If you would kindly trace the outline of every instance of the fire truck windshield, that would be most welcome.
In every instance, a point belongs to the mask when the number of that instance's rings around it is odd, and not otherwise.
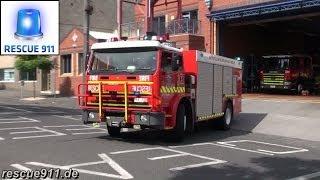
[[[284,70],[289,68],[289,64],[290,60],[287,58],[272,58],[270,59],[265,59],[263,63],[264,69],[268,71],[279,71]]]
[[[110,49],[103,51],[98,51],[94,52],[93,57],[93,61],[91,69],[90,74],[106,73],[108,74],[117,73],[124,72],[122,73],[148,74],[152,74],[156,69],[156,59],[157,51],[153,49],[152,50],[140,49],[130,49],[124,48],[122,49],[116,49],[112,50]]]

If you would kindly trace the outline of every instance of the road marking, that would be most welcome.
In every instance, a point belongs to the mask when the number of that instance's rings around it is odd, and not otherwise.
[[[310,150],[289,146],[276,144],[264,142],[251,140],[238,140],[236,141],[230,141],[222,142],[218,142],[216,143],[226,145],[233,146],[237,146],[229,143],[246,142],[252,142],[252,143],[268,145],[272,146],[283,147],[289,149],[293,149],[295,150],[287,151],[273,151],[261,149],[257,149],[257,151],[273,154],[279,154],[277,155],[288,154],[302,152],[306,152]]]
[[[311,179],[316,177],[320,177],[320,172],[316,172],[316,173],[309,174],[293,178],[287,180],[306,180]]]
[[[57,127],[67,128],[66,131],[81,131],[79,132],[74,132],[70,134],[75,135],[92,134],[103,134],[107,132],[107,130],[102,128],[96,128],[86,125],[61,125],[57,126],[43,126],[46,128],[59,128]],[[99,130],[101,131],[87,132],[82,132],[85,130]],[[85,127],[83,128],[68,128],[66,127]]]
[[[178,154],[162,156],[150,158],[147,159],[152,160],[166,159],[183,156],[189,156],[207,160],[211,161],[209,162],[194,164],[183,166],[171,168],[168,170],[173,171],[178,171],[186,169],[199,167],[217,164],[226,163],[227,161],[212,158],[196,154],[194,154],[182,151],[171,149],[163,147],[157,147],[153,148],[146,148],[129,150],[113,152],[109,153],[112,154],[122,154],[127,153],[138,152],[154,150],[162,150],[172,152],[174,152]]]
[[[81,126],[90,127],[91,129],[91,126],[85,125],[56,125],[52,126],[43,126],[43,127],[47,128],[51,128],[66,127],[76,127]],[[104,125],[99,125],[102,126],[107,126],[103,124]],[[93,128],[96,129],[98,128]]]
[[[161,147],[155,147],[153,148],[145,148],[139,149],[127,150],[121,151],[111,152],[108,154],[114,154],[112,155],[117,154],[121,154],[135,152],[147,151],[152,150],[157,150],[163,148]]]
[[[15,130],[33,129],[36,129],[36,131],[23,131],[11,132],[8,134],[19,134],[36,133],[42,133],[42,132],[46,133],[46,132],[51,134],[44,135],[28,136],[14,137],[11,139],[24,139],[37,138],[46,137],[57,136],[61,136],[66,135],[66,134],[54,131],[47,129],[42,128],[35,126],[34,127],[30,127],[12,128],[4,128],[0,129],[0,131]]]
[[[210,145],[223,147],[239,150],[249,152],[261,154],[273,156],[275,154],[268,153],[257,151],[251,150],[235,147],[233,146],[235,145],[225,145],[213,143],[198,143],[189,145],[173,146],[168,146],[171,148],[189,147],[196,146]]]
[[[57,115],[53,115],[53,116],[61,118],[68,119],[72,120],[81,121],[81,119],[74,118],[71,116],[65,116]]]
[[[0,106],[0,107],[12,110],[21,111],[30,113],[31,112],[33,111],[30,111],[22,109],[16,108],[5,106]]]
[[[4,140],[4,138],[0,137],[0,140]]]
[[[90,134],[105,134],[107,131],[103,132],[94,132],[80,133],[72,133],[72,135],[77,135]]]
[[[72,127],[83,126],[81,125],[55,125],[53,126],[44,126],[42,127],[48,128],[52,128],[65,127]]]
[[[134,177],[117,163],[112,159],[108,156],[106,154],[102,153],[97,155],[103,160],[101,161],[90,162],[84,163],[76,164],[60,166],[58,165],[47,164],[38,162],[27,162],[26,164],[43,167],[50,168],[59,168],[63,170],[67,170],[71,168],[72,168],[80,173],[82,173],[99,176],[114,178],[119,179],[133,179]],[[79,167],[92,165],[96,165],[98,164],[107,164],[115,170],[119,175],[115,174],[111,174],[89,170],[81,169],[75,167]]]
[[[221,162],[205,162],[207,163],[192,164],[193,165],[182,166],[168,169],[171,171],[179,171],[187,169],[200,167],[205,166],[213,165],[223,163]]]
[[[32,133],[39,133],[44,131],[23,131],[21,132],[10,132],[10,134],[19,134]]]
[[[176,154],[172,155],[160,156],[159,157],[147,158],[150,160],[154,160],[165,159],[175,157],[186,156],[189,154]]]
[[[0,124],[4,124],[15,123],[32,122],[40,122],[40,121],[33,119],[24,117],[18,116],[18,118],[1,118],[0,120]]]
[[[66,129],[64,130],[71,131],[80,131],[84,130],[97,129],[97,128],[92,127],[88,127],[86,128],[72,129]]]
[[[276,154],[278,155],[295,153],[302,152],[306,152],[310,150],[308,150],[303,148],[299,148],[290,146],[275,144],[257,141],[251,140],[237,140],[235,141],[216,142],[216,143],[211,142],[199,143],[186,145],[174,146],[169,146],[169,148],[173,148],[188,147],[197,146],[210,145],[224,147],[239,150],[243,151],[256,153],[261,154],[268,155],[272,156]],[[262,144],[272,146],[276,146],[285,148],[289,149],[293,149],[294,150],[286,151],[273,151],[261,149],[254,150],[241,148],[237,147],[237,145],[230,143],[238,143],[241,142],[249,142],[258,144]]]

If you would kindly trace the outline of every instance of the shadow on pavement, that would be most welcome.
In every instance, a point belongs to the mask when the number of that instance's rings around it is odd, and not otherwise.
[[[263,121],[268,114],[266,113],[240,113],[240,115],[234,120],[232,128],[235,129],[239,130],[248,131],[250,132]]]
[[[249,162],[253,165],[249,167],[241,167],[241,165],[228,163],[224,165],[208,166],[204,166],[199,168],[195,168],[179,171],[175,173],[171,180],[192,180],[196,179],[201,180],[211,179],[224,180],[242,180],[255,179],[278,180],[288,179],[318,172],[319,172],[320,162],[319,160],[307,160],[290,157],[262,157],[260,158],[254,158]]]
[[[214,129],[210,123],[201,123],[199,129],[190,135],[186,135],[186,136],[183,142],[171,142],[165,134],[165,132],[153,130],[136,131],[130,132],[126,132],[122,133],[120,137],[116,138],[108,136],[110,135],[100,136],[96,138],[105,139],[109,141],[119,141],[129,143],[137,143],[151,145],[169,146],[172,145],[181,145],[206,142],[217,141],[231,137],[236,136],[240,136],[248,134],[249,132],[233,130],[226,131],[222,131]]]
[[[60,115],[58,114],[65,115],[81,115],[81,110],[72,108],[48,106],[28,105],[8,105],[0,104],[0,116],[6,118],[4,117],[21,116],[26,115],[30,116],[51,115]]]
[[[180,143],[175,143],[169,142],[167,138],[162,131],[150,130],[127,132],[122,133],[119,138],[110,137],[109,135],[97,137],[102,139],[106,139],[110,141],[123,141],[129,143],[137,143],[153,145],[160,145],[164,146],[173,145],[180,145],[206,142],[217,141],[225,139],[229,137],[245,135],[251,133],[251,130],[255,127],[265,118],[267,114],[246,113],[242,113],[238,119],[234,120],[232,127],[233,130],[225,131],[216,130],[214,126],[213,126],[211,122],[202,122],[198,124],[198,130],[191,135],[187,135],[184,141]]]

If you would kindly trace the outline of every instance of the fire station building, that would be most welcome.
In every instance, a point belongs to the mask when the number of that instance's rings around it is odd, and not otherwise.
[[[262,56],[273,55],[304,54],[312,57],[314,64],[319,66],[320,62],[320,0],[182,0],[179,2],[176,0],[157,0],[154,6],[154,16],[152,28],[156,33],[161,34],[169,33],[171,40],[177,42],[177,47],[181,47],[187,49],[193,49],[204,50],[208,52],[236,59],[243,60],[246,67],[249,78],[255,78],[258,74],[252,74],[257,68]],[[134,38],[144,34],[143,29],[146,11],[143,5],[147,0],[142,0],[140,5],[135,5],[135,14],[136,22],[132,23],[122,24],[121,29],[122,35]],[[180,8],[181,15],[178,14]]]

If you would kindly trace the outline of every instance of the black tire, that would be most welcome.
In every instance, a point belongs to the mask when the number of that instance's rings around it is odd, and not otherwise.
[[[223,117],[218,120],[218,128],[221,130],[229,130],[233,121],[233,107],[232,103],[228,103],[225,110],[224,115]]]
[[[170,133],[167,140],[171,142],[179,142],[183,141],[185,135],[186,125],[186,109],[183,103],[180,103],[177,110],[176,119],[176,124],[175,128],[171,131],[168,133]]]
[[[88,124],[89,122],[89,112],[84,110],[83,112],[82,110],[82,120],[83,124]]]
[[[304,90],[304,87],[300,82],[297,86],[297,87],[296,91],[297,95],[301,95],[302,94],[302,90]]]
[[[107,125],[108,134],[112,137],[116,137],[120,136],[120,132],[121,128],[119,127],[115,127]]]

